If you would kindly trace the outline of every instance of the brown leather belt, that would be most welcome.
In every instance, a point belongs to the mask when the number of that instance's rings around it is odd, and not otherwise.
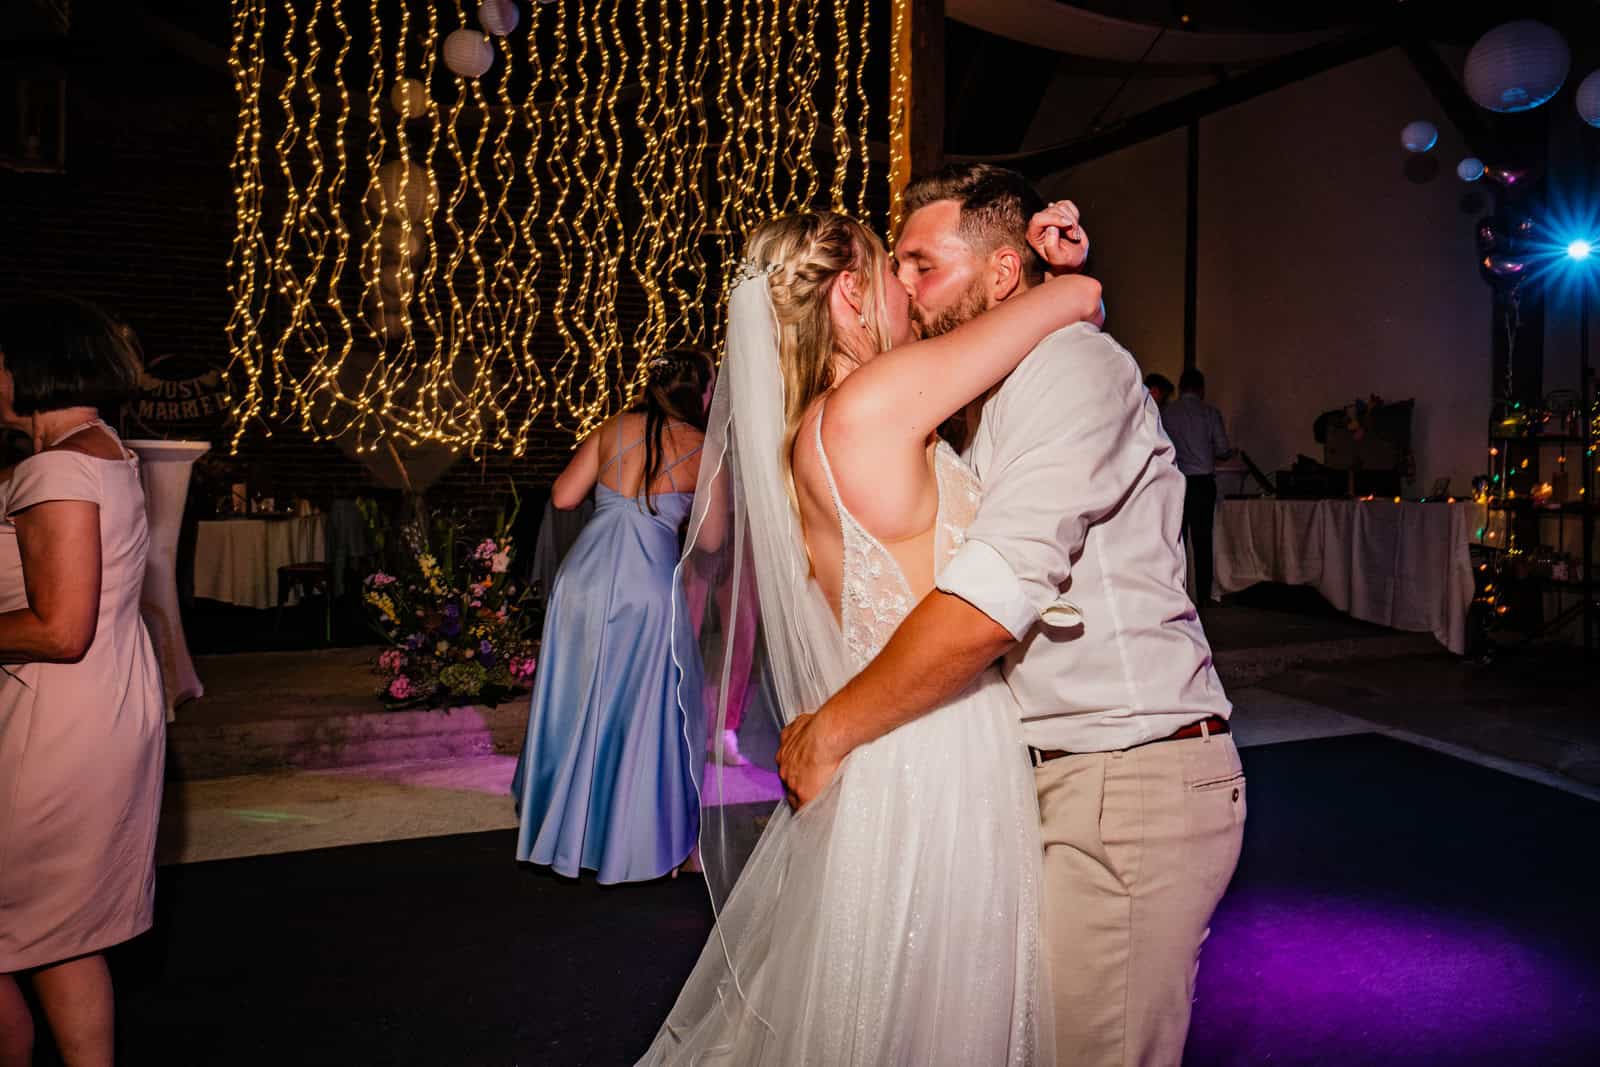
[[[1180,728],[1172,734],[1130,747],[1134,748],[1170,741],[1198,738],[1208,735],[1229,734],[1228,720],[1213,715]],[[1042,750],[1030,747],[1029,752],[1032,763],[1035,767],[1060,758],[1080,754],[1062,750]]]

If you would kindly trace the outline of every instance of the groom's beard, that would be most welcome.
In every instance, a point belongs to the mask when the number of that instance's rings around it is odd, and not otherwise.
[[[911,316],[922,338],[940,336],[975,318],[989,308],[982,279],[975,281],[952,305],[937,313],[930,313],[913,302]]]

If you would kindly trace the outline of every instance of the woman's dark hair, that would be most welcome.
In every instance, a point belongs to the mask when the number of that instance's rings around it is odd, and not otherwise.
[[[641,491],[651,512],[656,510],[649,488],[663,471],[663,438],[669,421],[676,420],[703,431],[706,423],[704,393],[713,371],[713,358],[708,351],[695,347],[682,347],[669,350],[647,362],[645,387],[633,410],[644,415],[646,421],[644,438],[646,451]]]
[[[93,406],[108,414],[137,392],[142,361],[132,332],[93,305],[67,296],[51,295],[4,302],[0,307],[0,354],[13,379],[13,411],[22,416],[77,406]]]

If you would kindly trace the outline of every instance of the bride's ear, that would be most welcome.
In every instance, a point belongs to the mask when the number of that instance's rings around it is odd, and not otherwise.
[[[856,321],[862,319],[862,296],[857,273],[853,271],[848,270],[841,272],[831,292],[832,310],[836,318],[842,321]]]

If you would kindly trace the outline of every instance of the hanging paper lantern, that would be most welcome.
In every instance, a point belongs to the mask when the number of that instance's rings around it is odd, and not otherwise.
[[[1600,70],[1596,70],[1587,76],[1578,88],[1576,95],[1576,105],[1579,114],[1586,123],[1592,126],[1600,127]]]
[[[1570,69],[1570,50],[1561,35],[1548,25],[1532,20],[1519,20],[1504,24],[1486,33],[1471,49],[1466,62],[1463,81],[1468,94],[1482,107],[1495,112],[1519,112],[1537,107],[1551,98],[1562,86]]]
[[[438,203],[438,186],[429,173],[417,163],[396,159],[384,164],[379,171],[377,185],[368,190],[366,205],[373,216],[397,219],[408,218],[413,226],[419,225],[429,210],[429,203]]]
[[[396,81],[391,89],[390,102],[397,114],[404,120],[408,121],[420,118],[427,114],[430,102],[425,88],[420,81],[410,78],[403,78]]]
[[[494,58],[494,49],[484,34],[475,30],[459,29],[447,35],[443,47],[443,56],[447,67],[457,75],[472,78],[480,77],[491,68]]]
[[[477,10],[478,21],[483,30],[495,36],[504,37],[510,34],[517,26],[520,18],[519,10],[513,0],[483,0]]]
[[[1466,182],[1475,182],[1484,176],[1486,168],[1483,162],[1475,157],[1467,157],[1459,162],[1456,171],[1459,178]]]
[[[1408,124],[1402,129],[1401,141],[1406,150],[1413,153],[1425,153],[1432,149],[1438,140],[1438,129],[1430,122],[1418,120]]]

